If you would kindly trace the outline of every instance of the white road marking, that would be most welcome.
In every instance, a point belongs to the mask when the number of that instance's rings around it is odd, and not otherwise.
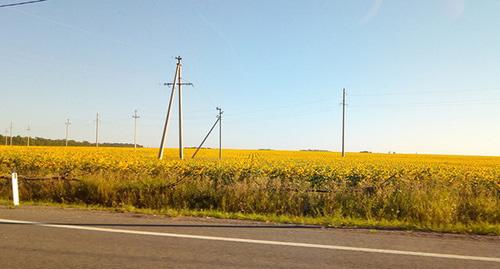
[[[278,241],[260,240],[237,238],[231,238],[212,236],[191,235],[187,234],[166,233],[145,231],[119,229],[103,228],[87,226],[54,224],[28,221],[0,219],[0,223],[22,224],[53,228],[57,228],[89,231],[102,232],[125,234],[181,238],[218,241],[242,243],[285,246],[312,248],[349,251],[400,255],[404,255],[424,257],[455,259],[494,262],[500,263],[500,258],[449,254],[422,252],[406,251],[386,249],[367,248],[332,245],[301,243]]]

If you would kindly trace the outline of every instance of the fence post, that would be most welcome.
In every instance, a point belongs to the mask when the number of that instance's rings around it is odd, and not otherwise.
[[[19,206],[19,194],[18,181],[18,177],[17,173],[12,173],[12,188],[13,200],[14,206]]]

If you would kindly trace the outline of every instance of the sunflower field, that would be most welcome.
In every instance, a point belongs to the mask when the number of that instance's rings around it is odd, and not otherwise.
[[[168,149],[162,162],[157,159],[157,149],[53,147],[14,147],[0,146],[0,199],[10,199],[11,193],[9,174],[16,171],[20,177],[21,201],[39,201],[55,203],[94,205],[115,208],[130,208],[154,210],[175,210],[200,215],[200,212],[252,219],[341,226],[384,227],[423,230],[488,234],[500,235],[500,157],[350,153],[343,159],[338,152],[321,152],[258,150],[224,150],[222,162],[217,160],[218,151],[209,149],[201,150],[195,159],[177,160],[177,150]],[[186,156],[191,156],[193,149],[186,149]]]

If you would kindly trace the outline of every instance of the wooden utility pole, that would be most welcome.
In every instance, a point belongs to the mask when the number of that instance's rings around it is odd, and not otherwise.
[[[31,128],[29,124],[27,128],[27,130],[26,128],[28,134],[27,141],[27,145],[28,147],[30,146],[30,142],[31,134],[30,135]]]
[[[96,138],[95,142],[97,149],[99,146],[99,113],[97,113],[96,116]]]
[[[180,56],[176,59],[178,60],[174,76],[173,83],[171,83],[172,87],[171,93],[168,106],[166,118],[163,131],[160,147],[158,159],[159,157],[160,161],[163,157],[164,151],[164,147],[166,142],[166,138],[169,122],[170,115],[171,113],[171,109],[173,101],[175,94],[175,86],[179,69],[180,67]]]
[[[134,147],[136,150],[137,146],[137,120],[141,117],[139,116],[138,116],[137,112],[139,111],[135,110],[134,113],[135,114],[131,117],[134,119]]]
[[[221,140],[222,136],[221,137],[222,127],[221,123],[222,119],[222,116],[223,112],[221,108],[217,107],[218,112],[217,119],[213,125],[196,150],[192,156],[192,158],[194,158],[202,147],[205,142],[210,135],[211,133],[217,125],[218,123],[219,125],[219,160],[223,159],[222,158],[222,144]]]
[[[179,92],[179,104],[178,102],[179,108],[179,157],[181,160],[184,158],[183,149],[184,151],[183,142],[183,129],[182,106],[182,90],[181,86],[193,86],[192,83],[182,83],[181,71],[182,65],[181,63],[182,59],[179,55],[177,58],[176,56],[177,63],[174,78],[172,83],[165,83],[164,85],[168,86],[172,86],[172,88],[168,106],[166,118],[162,136],[158,158],[161,160],[164,154],[164,149],[167,138],[167,134],[171,110],[175,94],[175,88],[177,85]]]
[[[179,159],[183,160],[184,158],[183,135],[183,127],[182,106],[182,88],[181,77],[182,65],[180,61],[183,59],[179,55],[177,58],[179,63],[178,78],[178,83],[177,81],[179,95],[178,100],[179,120]]]
[[[343,110],[342,117],[342,157],[345,157],[345,105],[346,107],[345,98],[345,88],[343,88],[343,93],[342,110]]]
[[[10,127],[10,146],[14,145],[13,144],[13,123],[11,120]]]
[[[71,124],[70,120],[68,118],[67,121],[65,123],[66,126],[65,131],[65,145],[67,148],[68,144],[69,128],[69,127]]]
[[[222,160],[222,116],[223,112],[221,108],[217,107],[216,109],[217,109],[219,113],[218,113],[219,131],[219,160]]]

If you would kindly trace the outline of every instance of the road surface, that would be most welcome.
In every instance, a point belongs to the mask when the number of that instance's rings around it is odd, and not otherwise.
[[[488,236],[447,235],[432,233],[426,233],[325,228],[310,226],[280,225],[243,221],[185,217],[173,218],[158,216],[58,208],[24,206],[16,209],[0,206],[0,268],[49,268],[53,269],[64,268],[455,268],[500,268],[500,237]]]

